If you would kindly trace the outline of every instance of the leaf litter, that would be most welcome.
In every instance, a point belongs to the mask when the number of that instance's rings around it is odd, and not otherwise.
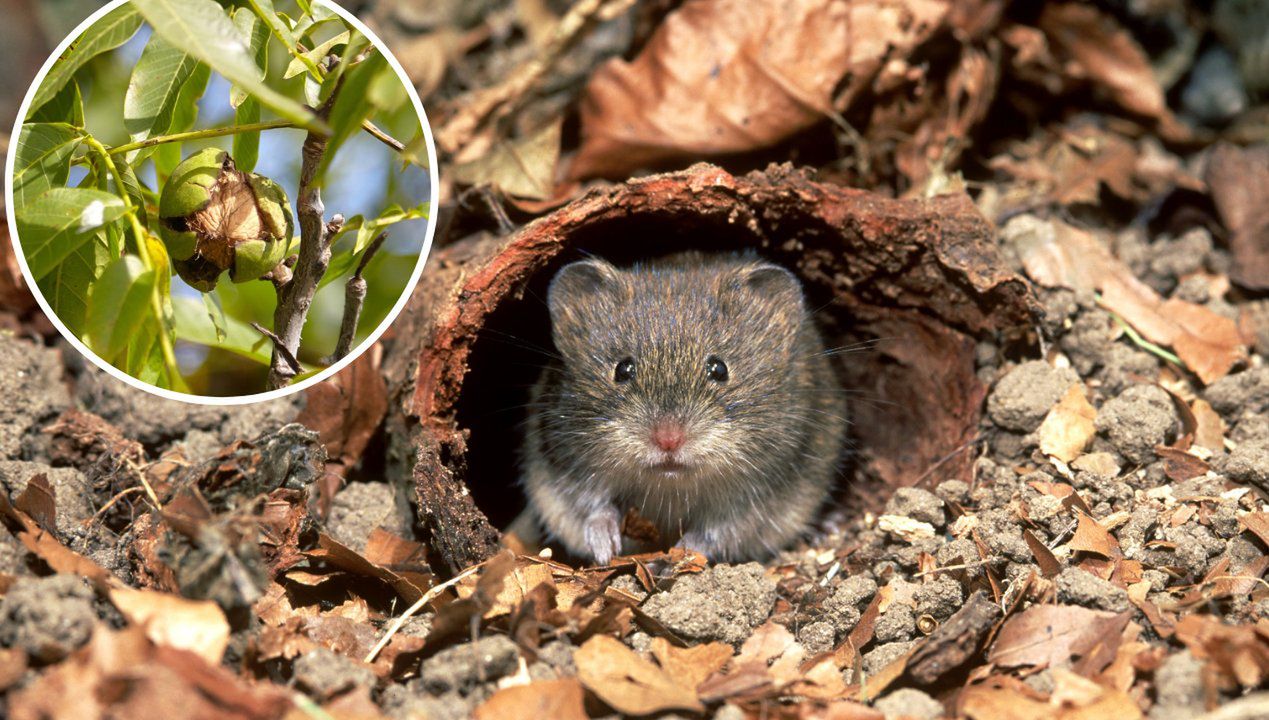
[[[711,159],[737,174],[774,158],[814,166],[817,180],[917,198],[940,188],[967,196],[1000,231],[1000,257],[1031,279],[1043,313],[1022,337],[995,337],[968,312],[970,372],[983,383],[956,401],[925,392],[930,404],[974,408],[972,433],[957,439],[960,461],[923,461],[919,472],[875,461],[863,472],[916,482],[867,511],[838,513],[805,544],[776,556],[748,574],[777,589],[752,622],[690,637],[648,597],[669,598],[688,574],[717,580],[719,566],[679,550],[584,568],[525,548],[496,555],[448,585],[444,546],[384,502],[370,522],[345,506],[359,490],[385,491],[409,428],[396,410],[411,392],[396,355],[373,353],[310,395],[296,425],[244,424],[226,438],[213,432],[230,417],[186,415],[157,434],[89,387],[93,370],[65,371],[66,359],[28,338],[50,338],[7,255],[0,254],[1,341],[56,368],[76,395],[48,410],[0,412],[0,428],[23,438],[0,466],[0,522],[19,563],[0,566],[0,694],[10,717],[371,717],[586,718],[664,713],[733,718],[1029,717],[1066,718],[1196,717],[1223,704],[1263,714],[1269,654],[1265,453],[1269,445],[1269,379],[1256,325],[1265,272],[1264,146],[1226,141],[1175,104],[1188,71],[1162,73],[1159,38],[1142,29],[1175,21],[1168,4],[1126,9],[1107,3],[1051,3],[1033,13],[1000,2],[588,3],[558,14],[546,3],[492,3],[493,12],[462,14],[446,6],[423,18],[383,0],[370,12],[398,42],[417,41],[416,79],[445,130],[441,149],[464,164],[447,191],[487,185],[505,197],[516,224],[626,175]],[[40,611],[81,620],[79,645],[49,656]],[[441,247],[490,222],[477,202],[462,210]],[[678,609],[690,617],[723,616],[708,598]],[[1012,419],[978,412],[984,396]],[[921,348],[954,346],[933,330]],[[914,353],[894,349],[885,358],[911,364]],[[1005,381],[1035,359],[1024,384]],[[36,407],[19,390],[14,407]],[[409,346],[406,332],[383,345]]]

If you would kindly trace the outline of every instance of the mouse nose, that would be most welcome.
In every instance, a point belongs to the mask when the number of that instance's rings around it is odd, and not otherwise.
[[[664,452],[674,452],[683,446],[686,440],[686,433],[683,423],[674,420],[662,419],[654,424],[651,431],[651,437],[654,444]]]

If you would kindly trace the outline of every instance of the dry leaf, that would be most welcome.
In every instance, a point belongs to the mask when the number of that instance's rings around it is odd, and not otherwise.
[[[1154,449],[1156,453],[1164,462],[1164,470],[1167,477],[1175,482],[1180,482],[1205,475],[1211,469],[1206,462],[1197,456],[1176,448],[1164,446],[1159,446]]]
[[[1269,144],[1240,148],[1221,142],[1213,150],[1208,162],[1205,177],[1209,185],[1212,198],[1225,225],[1230,231],[1229,245],[1233,258],[1229,271],[1230,280],[1241,286],[1253,290],[1269,290],[1269,204],[1265,200],[1269,195]]]
[[[1269,619],[1262,618],[1254,625],[1229,626],[1219,620],[1205,615],[1191,614],[1181,619],[1175,626],[1176,636],[1197,658],[1209,660],[1230,690],[1235,683],[1246,688],[1259,687],[1269,676]]]
[[[1050,579],[1061,572],[1062,566],[1055,556],[1030,530],[1024,529],[1022,534],[1025,541],[1032,553],[1043,576]]]
[[[610,60],[593,74],[581,102],[582,144],[570,173],[577,178],[596,176],[623,177],[640,168],[655,167],[680,157],[698,159],[770,146],[832,116],[869,88],[889,57],[903,57],[942,26],[948,10],[946,3],[918,0],[897,4],[875,0],[847,4],[817,0],[687,2],[668,15],[634,61]]]
[[[499,141],[477,160],[452,166],[450,174],[455,181],[469,185],[490,184],[510,196],[535,200],[547,200],[554,194],[556,168],[560,152],[560,139],[562,118],[525,137],[510,141]]]
[[[538,681],[525,685],[500,689],[474,711],[474,720],[542,720],[548,718],[562,720],[587,720],[588,716],[585,711],[583,688],[575,677]]]
[[[1086,656],[1103,643],[1112,642],[1118,644],[1121,634],[1130,617],[1130,613],[1113,613],[1066,605],[1035,605],[1005,622],[990,649],[987,660],[1003,667],[1029,666],[1039,668],[1063,665],[1078,656]]]
[[[1237,519],[1241,525],[1256,535],[1256,536],[1269,547],[1269,512],[1261,511],[1240,514]]]
[[[669,710],[684,710],[703,713],[704,708],[694,692],[685,689],[664,671],[643,658],[619,641],[606,635],[597,635],[584,643],[574,654],[579,681],[606,703],[621,713],[642,715]]]
[[[215,602],[208,600],[191,600],[175,595],[146,590],[137,590],[125,587],[117,587],[110,590],[110,600],[129,622],[142,627],[147,637],[155,643],[193,652],[215,666],[220,663],[229,641],[230,626],[223,612]]]
[[[663,638],[658,637],[652,640],[650,650],[662,668],[673,679],[686,689],[694,693],[699,685],[712,674],[721,670],[733,656],[733,648],[726,643],[715,642],[684,648],[676,647]]]
[[[1063,710],[1056,717],[1063,718],[1114,718],[1114,720],[1136,720],[1142,717],[1141,710],[1129,695],[1122,691],[1101,685],[1093,681],[1061,668],[1053,668],[1054,688],[1049,703],[1059,705]]]
[[[1044,286],[1101,291],[1100,305],[1119,315],[1149,341],[1172,347],[1178,356],[1206,385],[1227,374],[1231,368],[1247,359],[1247,349],[1234,321],[1218,315],[1204,307],[1173,298],[1165,301],[1151,288],[1140,281],[1092,235],[1053,218],[1017,236],[1017,248],[1028,275]]]
[[[1041,451],[1068,464],[1081,455],[1096,432],[1094,422],[1097,414],[1096,410],[1087,399],[1082,383],[1076,383],[1071,385],[1063,397],[1049,412],[1044,419],[1038,431]]]
[[[1191,409],[1196,421],[1194,444],[1214,452],[1223,452],[1225,427],[1223,419],[1215,411],[1207,401],[1200,398],[1191,403]]]
[[[1053,48],[1070,61],[1062,67],[1084,79],[1091,80],[1105,91],[1106,96],[1131,112],[1151,118],[1159,118],[1167,113],[1164,94],[1145,53],[1132,36],[1111,17],[1089,4],[1072,2],[1068,3],[1046,3],[1038,25],[1045,32]]]
[[[1093,553],[1109,559],[1117,546],[1116,542],[1107,530],[1093,518],[1085,513],[1080,512],[1076,531],[1067,546],[1074,551],[1081,551]]]

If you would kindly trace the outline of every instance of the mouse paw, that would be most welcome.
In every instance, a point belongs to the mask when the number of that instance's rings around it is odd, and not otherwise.
[[[587,519],[583,529],[585,542],[588,550],[598,565],[607,565],[615,555],[620,554],[622,545],[620,529],[620,516],[614,507],[609,506],[592,513]]]

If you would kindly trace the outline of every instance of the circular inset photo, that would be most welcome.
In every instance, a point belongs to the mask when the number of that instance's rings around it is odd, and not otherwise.
[[[37,77],[22,106],[6,166],[10,230],[23,271],[45,312],[70,343],[114,376],[164,397],[202,403],[245,403],[276,397],[321,381],[345,366],[379,337],[404,305],[423,267],[435,228],[431,218],[438,187],[433,139],[420,100],[397,61],[361,22],[336,5],[320,0],[117,0],[89,18],[59,46]]]

